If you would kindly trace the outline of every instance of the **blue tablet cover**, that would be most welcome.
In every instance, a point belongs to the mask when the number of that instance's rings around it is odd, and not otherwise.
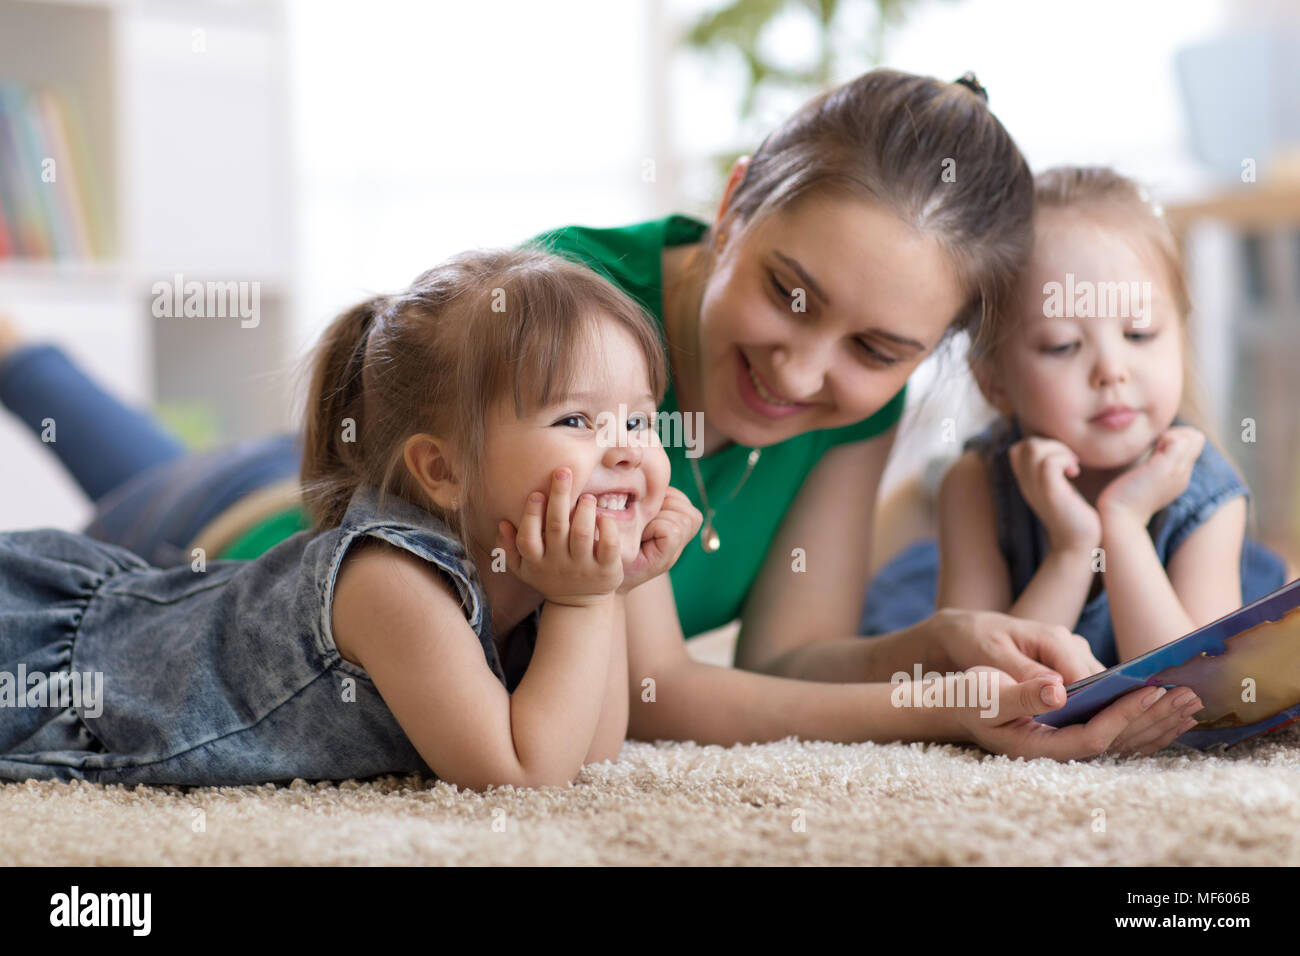
[[[1038,721],[1056,727],[1085,721],[1118,697],[1142,686],[1188,686],[1195,690],[1206,707],[1195,715],[1202,723],[1177,739],[1179,743],[1202,750],[1220,749],[1257,734],[1273,730],[1300,717],[1300,595],[1300,578],[1268,595],[1166,645],[1067,686],[1067,703],[1056,711],[1036,716]],[[1251,630],[1291,615],[1282,625]]]

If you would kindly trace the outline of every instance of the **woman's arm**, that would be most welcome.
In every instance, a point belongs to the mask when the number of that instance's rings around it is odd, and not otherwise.
[[[1058,729],[1032,720],[1031,716],[1060,707],[1066,698],[1059,678],[1040,677],[1014,684],[1003,675],[998,681],[997,715],[982,706],[903,706],[899,701],[914,700],[911,684],[858,683],[832,684],[801,681],[700,663],[687,655],[667,576],[660,576],[628,594],[629,736],[642,740],[687,740],[724,746],[780,740],[792,735],[804,740],[859,741],[974,741],[994,752],[1026,757],[1047,756],[1060,760],[1080,759],[1100,753],[1151,753],[1170,743],[1185,727],[1175,706],[1202,707],[1198,699],[1187,705],[1181,694],[1143,687],[1113,702],[1086,723]],[[968,674],[940,677],[945,685],[967,680]]]
[[[1242,606],[1240,567],[1246,520],[1246,498],[1238,497],[1227,502],[1186,538],[1169,560],[1168,570],[1161,564],[1146,526],[1118,511],[1103,513],[1103,546],[1106,557],[1105,579],[1120,661],[1138,656],[1203,626]]]
[[[628,651],[629,737],[644,740],[670,739],[722,745],[765,742],[796,735],[805,739],[841,741],[952,740],[961,737],[950,713],[941,708],[896,708],[890,702],[890,684],[829,684],[798,680],[699,663],[687,654],[668,575],[662,575],[628,593]]]
[[[1006,612],[1016,617],[1074,629],[1092,584],[1091,552],[1081,549],[1052,548],[1018,599],[1012,605],[1010,576],[997,542],[995,503],[985,464],[976,452],[967,452],[952,465],[941,484],[938,507],[940,563],[937,606]]]
[[[512,696],[488,668],[479,639],[466,620],[459,598],[443,575],[428,563],[399,550],[386,547],[364,547],[346,559],[335,588],[332,629],[339,652],[365,668],[408,738],[438,778],[477,790],[496,785],[541,786],[571,783],[591,749],[600,720],[614,644],[623,639],[623,628],[614,594],[583,608],[545,602],[531,664]]]

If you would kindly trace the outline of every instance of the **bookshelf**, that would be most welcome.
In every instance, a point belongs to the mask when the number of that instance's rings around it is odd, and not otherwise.
[[[0,0],[0,83],[31,89],[49,89],[72,105],[92,168],[88,171],[105,240],[94,259],[0,258],[0,309],[13,315],[32,338],[55,341],[118,395],[178,423],[196,446],[271,433],[289,426],[290,383],[284,373],[290,361],[293,275],[292,184],[284,12],[280,2],[129,0]],[[7,414],[0,414],[0,529],[49,526],[79,530],[92,508],[47,450]],[[156,315],[154,286],[181,274],[186,282],[237,283],[256,288],[259,313],[255,326],[233,318]]]

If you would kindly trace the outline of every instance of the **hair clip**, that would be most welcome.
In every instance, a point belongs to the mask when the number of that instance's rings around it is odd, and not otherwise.
[[[988,95],[987,91],[979,82],[973,71],[967,71],[959,79],[952,81],[967,88],[980,97],[987,103],[988,101]]]

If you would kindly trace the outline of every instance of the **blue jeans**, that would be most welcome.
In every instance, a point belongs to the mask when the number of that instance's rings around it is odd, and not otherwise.
[[[155,566],[165,567],[189,562],[187,548],[204,526],[245,495],[297,474],[302,450],[296,435],[251,440],[193,456],[149,414],[130,408],[98,385],[54,345],[38,344],[20,347],[0,362],[0,401],[39,438],[45,419],[54,420],[56,440],[47,444],[96,507],[96,514],[85,533],[104,542],[128,548]]]

